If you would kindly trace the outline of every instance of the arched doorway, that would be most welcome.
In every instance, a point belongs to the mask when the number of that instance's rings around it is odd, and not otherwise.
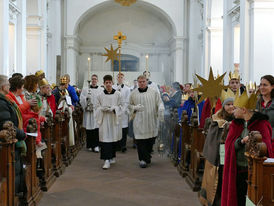
[[[176,75],[175,72],[176,62],[183,62],[183,47],[181,42],[183,38],[177,37],[176,29],[172,20],[159,8],[153,5],[143,1],[137,1],[137,3],[129,7],[123,7],[113,1],[107,1],[90,8],[80,17],[74,31],[74,36],[66,39],[72,38],[73,45],[77,45],[77,50],[71,53],[67,52],[67,67],[71,67],[75,64],[77,80],[78,83],[86,82],[88,67],[88,58],[91,58],[91,71],[99,74],[99,81],[102,74],[111,73],[111,62],[105,63],[105,58],[101,55],[105,52],[104,47],[109,48],[111,43],[115,49],[117,46],[116,41],[113,40],[113,36],[120,30],[123,34],[127,36],[127,40],[123,42],[122,50],[122,54],[134,56],[139,59],[138,70],[135,75],[131,74],[127,82],[132,82],[133,78],[143,72],[146,66],[146,60],[145,55],[149,55],[148,65],[149,69],[152,74],[152,80],[160,84],[168,84],[174,80]],[[182,65],[180,65],[180,70],[183,70]],[[71,60],[73,56],[77,57],[73,60]],[[80,88],[83,85],[79,84]],[[181,76],[182,74],[176,76]]]

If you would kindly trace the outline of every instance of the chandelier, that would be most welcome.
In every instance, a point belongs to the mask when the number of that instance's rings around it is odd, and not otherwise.
[[[132,4],[136,3],[136,0],[116,0],[114,1],[122,5],[123,6],[130,6]]]

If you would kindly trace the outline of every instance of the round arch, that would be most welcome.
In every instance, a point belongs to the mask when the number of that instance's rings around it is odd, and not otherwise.
[[[76,36],[78,32],[80,23],[89,15],[94,12],[104,8],[106,5],[114,3],[110,0],[108,1],[102,2],[96,5],[89,8],[85,11],[82,14],[77,20],[74,26],[73,32],[73,36],[74,34]],[[155,5],[144,1],[142,0],[140,0],[135,3],[136,4],[143,5],[156,11],[160,13],[170,24],[172,28],[172,30],[173,36],[177,36],[177,29],[175,24],[171,17],[162,9]]]

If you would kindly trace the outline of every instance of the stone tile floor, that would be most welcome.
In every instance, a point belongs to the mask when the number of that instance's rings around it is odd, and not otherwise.
[[[136,149],[129,148],[126,153],[117,152],[117,163],[108,170],[102,170],[101,168],[103,161],[99,159],[99,154],[90,152],[83,148],[78,154],[70,166],[66,168],[65,173],[58,178],[49,191],[44,193],[42,199],[38,206],[200,206],[197,193],[191,191],[190,187],[186,184],[184,179],[179,174],[168,158],[162,158],[157,153],[153,154],[152,163],[148,168],[144,169],[139,168]]]

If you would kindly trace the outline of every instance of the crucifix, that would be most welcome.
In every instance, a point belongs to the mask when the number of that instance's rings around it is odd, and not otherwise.
[[[116,40],[117,40],[119,51],[119,75],[121,72],[121,49],[122,41],[125,40],[126,40],[126,36],[123,35],[122,32],[118,32],[118,34],[113,37],[115,41]]]

